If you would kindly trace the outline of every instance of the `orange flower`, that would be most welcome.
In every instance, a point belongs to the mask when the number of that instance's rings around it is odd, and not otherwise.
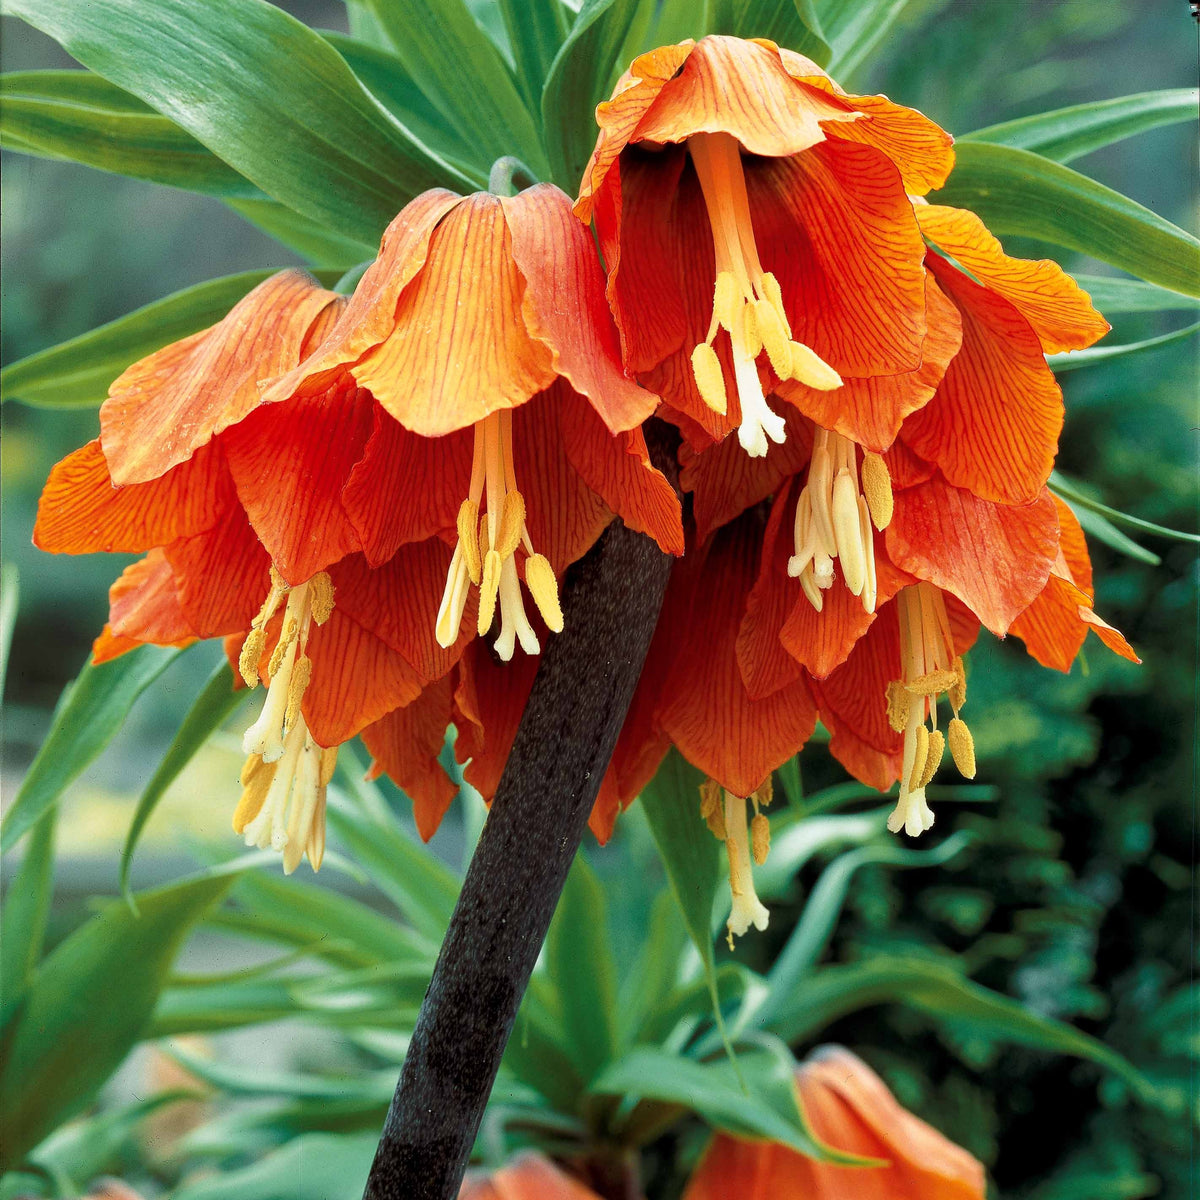
[[[985,1179],[982,1165],[971,1155],[902,1107],[875,1073],[857,1057],[841,1047],[828,1046],[817,1050],[796,1071],[798,1100],[816,1137],[832,1148],[880,1162],[878,1166],[845,1166],[808,1158],[779,1143],[743,1140],[721,1133],[713,1140],[684,1192],[684,1200],[730,1200],[734,1197],[802,1197],[806,1200],[984,1200]]]
[[[598,1196],[589,1188],[567,1175],[541,1155],[527,1151],[503,1169],[493,1172],[468,1172],[459,1193],[459,1200],[599,1200]]]
[[[144,642],[181,645],[197,639],[232,635],[232,657],[247,685],[270,684],[261,715],[245,736],[244,794],[233,823],[250,843],[281,849],[289,872],[305,853],[319,867],[324,842],[323,797],[339,744],[398,706],[406,705],[451,668],[465,639],[444,650],[429,636],[450,548],[436,539],[410,543],[373,571],[362,555],[358,529],[341,496],[368,439],[373,403],[367,392],[341,383],[284,404],[260,405],[260,378],[287,370],[332,326],[342,301],[297,272],[283,272],[256,288],[216,326],[157,352],[128,369],[114,384],[101,411],[101,436],[55,466],[41,498],[34,540],[52,552],[149,551],[123,573],[110,591],[110,623],[96,643],[95,660],[100,663]]]
[[[437,640],[445,647],[457,641],[471,587],[479,589],[478,632],[487,634],[499,606],[501,628],[495,647],[502,659],[511,659],[517,642],[536,655],[541,643],[526,611],[519,582],[522,576],[547,629],[562,629],[556,577],[594,543],[614,512],[674,554],[683,550],[678,501],[664,477],[651,467],[640,427],[659,401],[624,376],[593,241],[571,214],[569,199],[552,185],[539,185],[512,198],[480,193],[464,198],[440,189],[425,193],[403,210],[384,234],[381,249],[337,323],[311,356],[267,390],[266,399],[304,398],[334,386],[366,388],[383,409],[345,498],[361,527],[365,551],[372,563],[388,557],[400,540],[456,528],[457,541],[436,623]],[[413,505],[395,503],[398,490],[414,496]]]
[[[920,114],[879,96],[849,97],[811,61],[768,42],[713,36],[639,56],[597,113],[600,131],[575,210],[585,222],[594,216],[608,267],[608,298],[619,327],[626,366],[666,401],[697,450],[737,427],[742,447],[757,457],[785,438],[785,420],[764,399],[774,390],[797,403],[784,384],[804,395],[824,392],[835,405],[848,381],[917,371],[926,357],[928,325],[923,243],[908,195],[942,185],[952,165],[951,137]]]

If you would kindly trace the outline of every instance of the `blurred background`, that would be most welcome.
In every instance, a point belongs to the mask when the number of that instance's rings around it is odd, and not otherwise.
[[[1192,871],[1198,579],[1194,547],[1147,536],[1137,558],[1092,540],[1100,613],[1123,630],[1145,660],[1140,670],[1113,658],[1093,639],[1068,677],[1028,662],[1020,645],[982,641],[972,657],[971,707],[983,782],[995,786],[995,802],[941,807],[935,839],[965,828],[981,836],[948,866],[897,872],[868,864],[859,873],[830,954],[849,961],[877,951],[962,954],[978,980],[1098,1036],[1166,1085],[1187,1089],[1187,1062],[1199,1052],[1195,1019]],[[873,1009],[838,1024],[827,1037],[851,1046],[879,1070],[900,1099],[986,1162],[1002,1194],[1048,1200],[1187,1195],[1191,1123],[1122,1106],[1118,1086],[1093,1066],[972,1036],[956,1038],[892,1009]],[[59,163],[4,154],[2,357],[9,363],[191,284],[236,271],[299,261],[218,201]],[[1137,91],[1195,85],[1197,33],[1184,0],[1149,5],[1137,0],[911,0],[903,23],[852,85],[859,91],[884,91],[958,133],[1043,110]],[[29,544],[39,490],[52,464],[98,431],[95,410],[41,412],[14,404],[3,408],[3,557],[20,571],[21,603],[5,697],[3,787],[9,796],[43,735],[61,688],[77,673],[107,613],[106,589],[128,560],[115,556],[64,559],[41,554]],[[1196,344],[1194,340],[1062,377],[1068,406],[1059,469],[1093,487],[1106,503],[1156,523],[1195,531],[1199,498]],[[134,800],[216,659],[215,647],[187,655],[134,710],[126,730],[67,795],[51,938],[74,923],[86,893],[115,891],[118,853]],[[192,839],[226,838],[239,761],[231,740],[202,752],[154,815],[135,865],[137,883],[180,874]],[[1072,164],[1185,228],[1195,230],[1196,129],[1184,123],[1140,135]],[[4,70],[73,65],[53,43],[13,18],[2,18]],[[1187,313],[1119,316],[1112,340],[1129,342],[1182,326]],[[776,909],[768,936],[739,944],[738,957],[761,969],[788,933],[792,912]],[[343,4],[313,0],[280,5],[315,28],[347,29]],[[802,756],[809,788],[845,777],[817,745]],[[624,854],[619,836],[615,848],[591,856],[602,873],[618,872]],[[1066,262],[1068,267],[1105,274],[1099,263]],[[437,839],[457,853],[453,826]]]

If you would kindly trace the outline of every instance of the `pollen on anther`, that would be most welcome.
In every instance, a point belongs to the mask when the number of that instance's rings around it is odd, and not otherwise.
[[[500,554],[495,550],[489,549],[484,556],[483,576],[480,588],[477,629],[480,636],[486,635],[493,623],[503,563]]]
[[[939,768],[944,755],[945,745],[945,739],[943,733],[939,730],[934,730],[929,733],[929,742],[925,766],[917,786],[922,789],[931,782]]]
[[[882,531],[890,524],[894,510],[894,499],[890,476],[887,466],[882,456],[871,451],[864,451],[861,467],[861,486],[875,527]]]
[[[964,660],[961,655],[955,658],[953,666],[956,677],[955,684],[948,690],[948,697],[951,705],[955,712],[962,708],[966,701],[967,689]]]
[[[930,749],[930,741],[929,730],[923,725],[919,725],[916,730],[915,748],[913,760],[907,786],[910,791],[915,791],[921,786],[920,781],[923,776]]]
[[[912,701],[902,682],[897,679],[888,683],[886,690],[887,718],[890,727],[897,733],[903,732],[906,728],[910,714]]]
[[[322,571],[313,576],[308,582],[310,611],[313,620],[319,626],[325,624],[334,610],[334,588],[329,575]]]
[[[478,587],[482,577],[482,561],[479,540],[479,505],[467,497],[460,507],[457,518],[457,531],[469,577],[472,583]]]
[[[904,684],[906,690],[913,695],[920,696],[931,696],[946,692],[955,687],[958,681],[958,675],[952,670],[934,670]]]
[[[955,765],[964,778],[973,779],[976,773],[976,764],[973,738],[965,722],[955,716],[950,722],[948,728],[948,742]]]
[[[268,663],[268,674],[272,677],[277,674],[283,662],[284,657],[288,649],[297,636],[299,627],[295,617],[289,614],[286,618],[279,639]]]
[[[751,834],[752,854],[755,864],[762,866],[768,858],[770,846],[770,827],[768,819],[762,814],[758,813],[754,817],[751,823]]]
[[[288,687],[287,703],[285,717],[286,725],[291,726],[295,722],[299,715],[304,694],[311,680],[313,667],[312,660],[306,657],[299,657],[296,661]]]
[[[696,383],[702,399],[708,408],[722,416],[727,412],[727,398],[723,370],[719,359],[713,347],[705,341],[697,344],[692,353],[691,360]]]
[[[547,626],[554,633],[562,632],[564,621],[559,598],[557,584],[552,567],[544,555],[534,554],[527,559],[525,565],[525,580],[533,599]]]
[[[502,559],[506,559],[514,553],[520,542],[525,523],[525,504],[520,491],[513,490],[506,493],[503,500],[497,537],[496,550]]]

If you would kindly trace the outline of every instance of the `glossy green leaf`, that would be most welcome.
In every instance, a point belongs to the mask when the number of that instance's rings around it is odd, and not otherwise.
[[[1200,544],[1200,535],[1159,525],[1110,507],[1088,495],[1073,481],[1055,471],[1050,475],[1049,485],[1051,489],[1073,505],[1077,505],[1097,513],[1118,524],[1166,538]]]
[[[68,78],[86,72],[16,72],[0,77],[0,140],[5,146],[41,156],[67,160],[112,173],[220,197],[261,195],[260,190],[170,119],[150,111],[131,110],[124,101],[128,94],[99,77],[92,77],[111,91],[107,98],[97,86],[86,102],[73,99],[77,85]]]
[[[1200,331],[1200,322],[1164,335],[1131,343],[1097,346],[1072,352],[1048,355],[1048,362],[1057,373],[1105,363],[1115,359],[1156,349],[1188,339]]]
[[[150,7],[138,0],[11,0],[7,10],[54,38],[82,64],[149,103],[271,197],[341,233],[371,244],[402,205],[425,188],[455,181],[456,173],[414,143],[361,86],[336,51],[316,33],[265,0],[214,0],[198,5],[189,0],[158,0]]]
[[[1072,509],[1085,533],[1113,549],[1137,561],[1145,562],[1153,567],[1161,564],[1161,558],[1126,535],[1104,516],[1078,504],[1072,504]]]
[[[0,1153],[6,1166],[19,1160],[52,1129],[85,1105],[117,1066],[147,1026],[170,965],[192,925],[214,904],[233,882],[229,875],[207,875],[139,895],[139,917],[123,901],[112,902],[63,941],[41,965],[32,981],[12,1032],[0,1077]]]
[[[617,1016],[622,1039],[625,1044],[631,1043],[642,1027],[649,1011],[658,1007],[673,990],[680,972],[682,956],[687,944],[688,936],[678,904],[669,891],[662,891],[655,897],[650,907],[644,935],[636,962],[621,975]],[[705,980],[706,1006],[710,1003]]]
[[[51,808],[36,824],[25,846],[23,858],[15,874],[8,880],[0,920],[0,1035],[0,1042],[7,1037],[9,1019],[17,1011],[42,954],[43,942],[52,899],[56,811]]]
[[[545,166],[536,124],[498,48],[479,26],[462,0],[371,0],[373,10],[410,78],[467,143],[477,146],[480,157],[489,161],[513,153],[540,174]]]
[[[880,1004],[899,1003],[939,1020],[947,1020],[993,1039],[1093,1061],[1114,1073],[1142,1095],[1150,1090],[1147,1081],[1125,1058],[1102,1043],[1068,1025],[1040,1015],[1016,1001],[972,982],[947,963],[912,957],[901,959],[880,956],[858,963],[823,967],[794,987],[772,1014],[769,1029],[790,1044],[813,1036],[841,1016]]]
[[[1196,89],[1167,89],[1072,106],[994,125],[963,135],[958,141],[983,141],[1032,151],[1061,163],[1066,163],[1127,137],[1168,124],[1183,122],[1195,123],[1200,94]]]
[[[84,334],[21,359],[0,371],[0,388],[6,400],[17,400],[39,407],[96,407],[104,400],[110,383],[131,364],[161,347],[218,322],[245,295],[274,272],[263,270],[244,272],[201,283],[154,302]],[[338,272],[317,272],[318,278],[328,287],[338,279]]]
[[[616,982],[617,974],[607,922],[607,903],[602,885],[582,854],[577,854],[562,892],[548,933],[545,950],[548,973],[556,989],[561,1023],[562,1043],[585,1082],[616,1055],[617,1046]]]
[[[1187,295],[1200,295],[1200,241],[1130,199],[1070,169],[1025,150],[980,142],[959,143],[956,166],[946,186],[929,197],[933,203],[965,207],[978,213],[996,236],[1017,235],[1037,239],[1100,259],[1145,280]]]
[[[0,695],[2,695],[6,681],[9,655],[19,607],[19,579],[17,567],[12,563],[4,563],[0,568]]]
[[[569,194],[575,195],[597,136],[594,115],[595,106],[608,97],[617,77],[627,64],[618,62],[620,52],[640,14],[638,0],[586,0],[550,69],[541,98],[542,121],[552,179]]]
[[[910,0],[815,0],[814,7],[824,36],[832,50],[826,66],[831,75],[843,83],[868,59],[879,44],[893,33],[894,27],[909,5]]]
[[[691,1020],[694,1026],[712,1015],[712,1002],[708,981],[703,978],[694,978],[671,989],[650,1012],[638,1032],[638,1042],[657,1044],[664,1042],[675,1032],[681,1021]],[[724,1011],[731,1005],[742,1000],[751,984],[751,972],[740,963],[724,962],[716,970],[716,983],[720,1009]]]
[[[499,6],[527,102],[536,111],[549,70],[565,38],[574,15],[560,0],[499,0]]]
[[[65,788],[94,760],[120,729],[134,702],[182,652],[176,649],[144,645],[97,667],[89,662],[64,693],[47,736],[29,768],[0,826],[0,849],[7,851],[58,799]]]
[[[1074,274],[1075,281],[1089,294],[1096,308],[1106,315],[1119,313],[1191,310],[1200,308],[1200,298],[1183,295],[1139,280],[1082,274]]]
[[[359,262],[374,259],[378,246],[340,235],[308,217],[302,215],[267,197],[260,195],[255,197],[227,198],[225,202],[235,212],[273,238],[303,256],[312,267],[325,269],[332,272],[342,271]]]
[[[213,672],[187,714],[154,774],[141,794],[123,846],[119,871],[119,886],[129,902],[134,903],[128,880],[132,858],[143,829],[165,792],[209,737],[241,703],[244,694],[234,690],[232,673],[227,663],[223,661]]]
[[[821,65],[828,63],[832,51],[822,32],[813,0],[709,0],[710,18],[708,32],[729,34],[745,38],[757,37],[766,38],[806,56]]]

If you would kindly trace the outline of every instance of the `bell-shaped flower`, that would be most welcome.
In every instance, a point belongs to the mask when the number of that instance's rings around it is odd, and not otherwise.
[[[448,647],[459,638],[469,594],[478,591],[476,626],[481,637],[492,628],[499,609],[498,655],[510,660],[517,643],[530,655],[542,644],[522,598],[522,579],[547,630],[562,629],[556,578],[591,546],[614,513],[674,554],[684,550],[678,500],[664,477],[651,466],[640,427],[659,399],[624,376],[615,329],[604,301],[602,273],[591,236],[572,216],[568,197],[547,183],[510,198],[478,193],[464,198],[443,190],[428,191],[405,208],[385,231],[379,254],[324,342],[301,364],[267,389],[266,399],[305,398],[337,386],[365,389],[382,408],[344,498],[372,563],[384,560],[404,541],[451,529],[458,535],[436,623],[438,641]]]
[[[925,359],[928,330],[924,244],[908,197],[942,185],[953,164],[950,136],[920,114],[880,96],[848,96],[811,61],[766,41],[711,36],[641,55],[596,112],[600,131],[575,210],[585,222],[594,217],[608,269],[608,297],[620,331],[626,367],[659,395],[697,450],[737,429],[742,448],[757,457],[785,439],[786,406],[767,404],[769,394],[822,393],[834,405],[850,381],[917,371]]]
[[[986,1185],[983,1167],[972,1155],[900,1105],[877,1074],[854,1054],[838,1046],[825,1046],[814,1051],[796,1071],[795,1083],[798,1102],[816,1139],[832,1149],[869,1161],[868,1165],[849,1165],[808,1157],[780,1143],[747,1140],[720,1133],[713,1139],[684,1191],[683,1200],[730,1200],[735,1197],[793,1197],[808,1200],[984,1200]]]
[[[431,636],[450,548],[436,538],[409,544],[376,569],[370,568],[342,494],[372,428],[372,402],[368,393],[342,384],[281,404],[260,403],[260,380],[290,369],[333,324],[342,301],[297,272],[283,272],[259,286],[214,327],[158,351],[130,368],[114,383],[100,414],[101,435],[54,467],[41,497],[34,540],[51,552],[149,552],[125,571],[110,590],[110,622],[96,643],[95,661],[105,661],[142,643],[182,645],[197,639],[223,637],[246,685],[268,684],[261,715],[245,736],[244,794],[234,825],[251,843],[281,849],[288,871],[305,855],[318,867],[324,844],[323,797],[338,745],[395,708],[418,698],[425,686],[448,672],[466,639],[445,650]]]

